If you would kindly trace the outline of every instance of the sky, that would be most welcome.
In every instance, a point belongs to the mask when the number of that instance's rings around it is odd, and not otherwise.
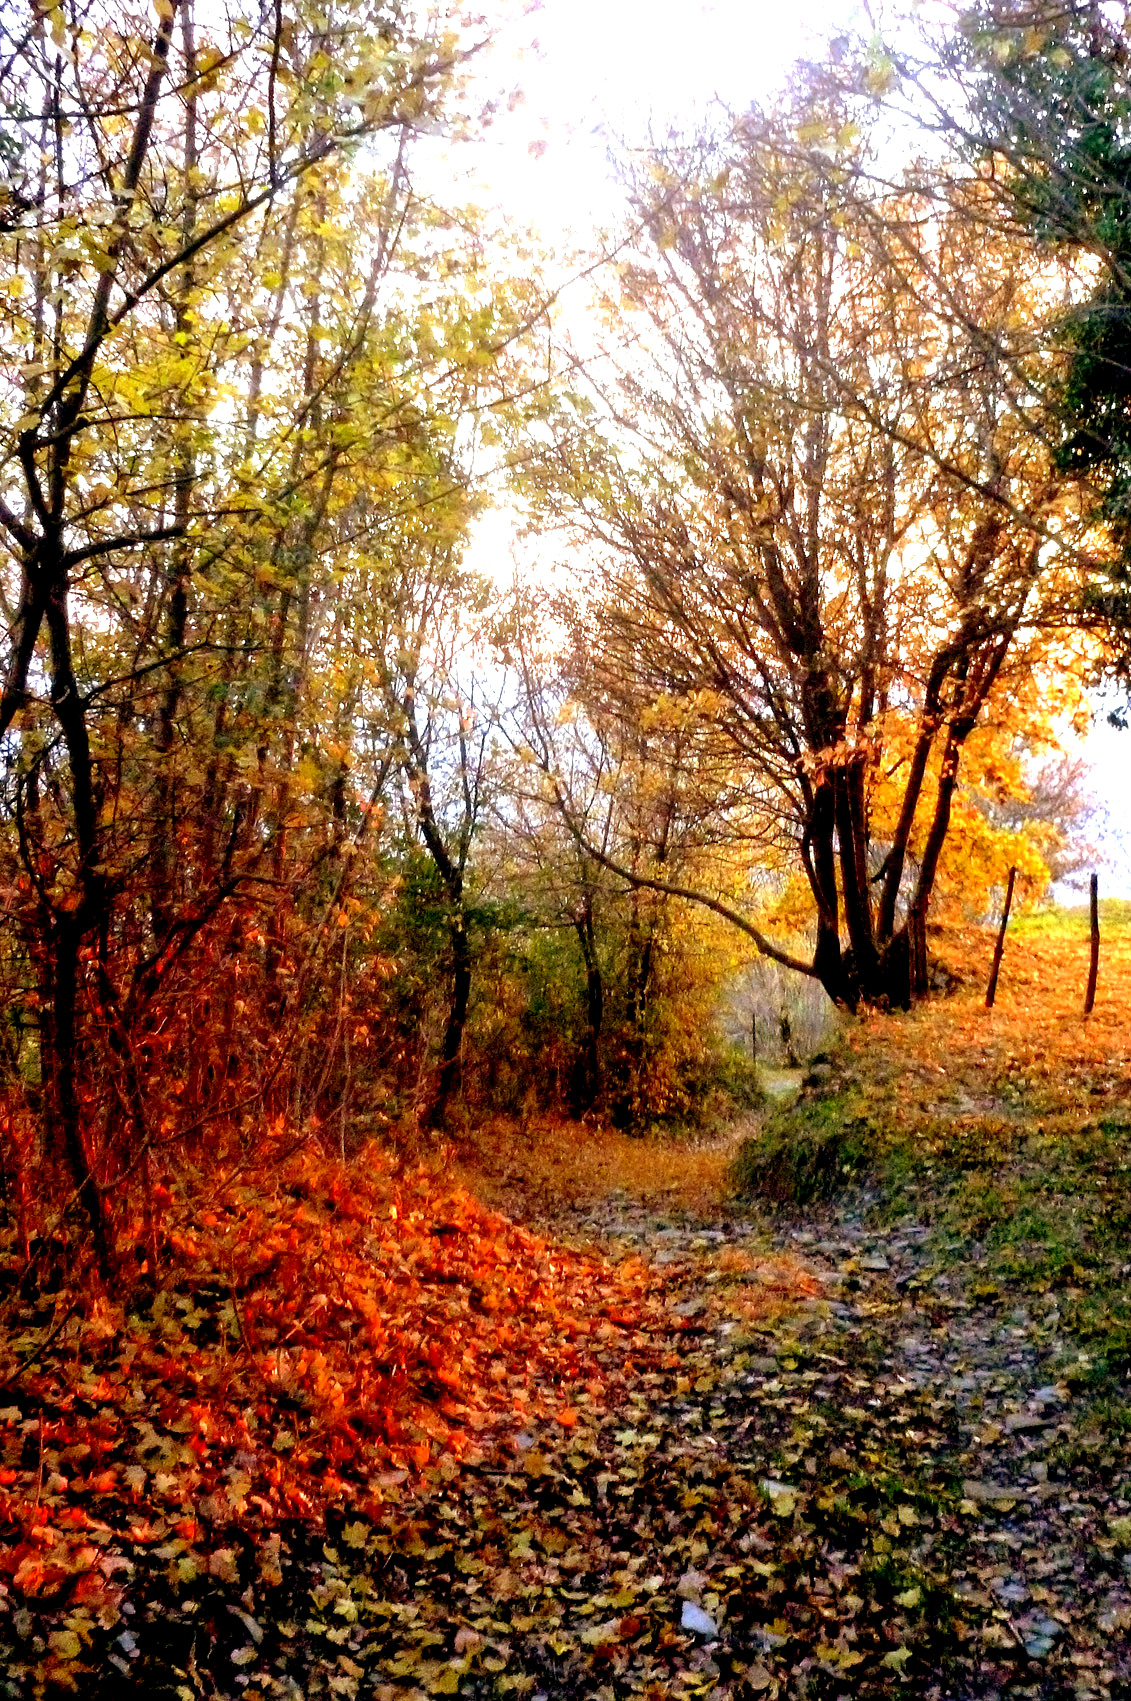
[[[463,178],[457,192],[533,232],[543,247],[586,246],[587,238],[618,215],[619,192],[609,154],[615,146],[641,145],[670,126],[689,127],[716,103],[737,109],[773,94],[799,56],[819,56],[827,34],[864,28],[861,7],[849,0],[664,0],[543,0],[536,10],[503,26],[481,69],[482,88],[519,90],[521,98],[448,164]],[[1131,734],[1112,729],[1101,706],[1091,733],[1069,753],[1085,755],[1094,765],[1094,791],[1104,807],[1103,829],[1093,835],[1104,858],[1099,868],[1102,892],[1131,898]],[[487,517],[477,541],[478,565],[497,572],[510,546],[510,519],[503,513]]]
[[[534,13],[503,26],[482,70],[485,83],[522,89],[521,104],[497,120],[476,152],[475,168],[495,205],[507,206],[516,221],[539,228],[547,237],[569,230],[580,236],[614,211],[618,200],[607,152],[614,139],[639,144],[671,123],[685,125],[718,101],[739,108],[774,91],[797,58],[818,44],[826,31],[842,28],[860,14],[850,0],[684,0],[544,0]]]
[[[1101,894],[1131,898],[1131,730],[1118,730],[1109,723],[1105,709],[1121,703],[1121,693],[1114,692],[1098,702],[1095,723],[1079,749],[1091,763],[1093,770],[1093,790],[1101,805],[1103,818],[1101,830],[1094,836],[1106,860],[1098,869]],[[1079,895],[1069,898],[1065,901],[1080,901]]]

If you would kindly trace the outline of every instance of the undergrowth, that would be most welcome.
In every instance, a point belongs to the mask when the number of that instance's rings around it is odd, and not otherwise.
[[[1094,1398],[1124,1400],[1131,1374],[1131,1091],[1131,1050],[1118,989],[1131,964],[1131,905],[1110,901],[1101,907],[1101,993],[1093,1017],[1084,1019],[1081,1008],[1087,961],[1087,915],[1077,910],[1029,916],[1008,941],[997,1008],[986,1012],[982,998],[989,937],[963,936],[958,946],[965,987],[951,1000],[930,1002],[906,1017],[868,1016],[844,1034],[834,1081],[770,1117],[761,1133],[742,1145],[731,1175],[738,1193],[807,1208],[866,1181],[865,1213],[877,1224],[913,1220],[926,1225],[933,1267],[963,1281],[973,1304],[1004,1297],[1040,1313],[1060,1343],[1060,1372],[1067,1383]]]

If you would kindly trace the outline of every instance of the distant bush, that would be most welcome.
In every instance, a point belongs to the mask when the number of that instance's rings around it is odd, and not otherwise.
[[[1077,937],[1088,932],[1089,924],[1089,906],[1086,902],[1069,906],[1057,905],[1020,915],[1012,926],[1016,934],[1029,937]],[[1100,898],[1099,915],[1101,934],[1108,931],[1121,932],[1131,926],[1131,899],[1114,898]]]
[[[682,1071],[678,1093],[671,1113],[654,1119],[658,1123],[690,1130],[708,1129],[729,1121],[738,1115],[762,1107],[765,1101],[758,1068],[753,1061],[736,1047],[727,1047],[691,1061]]]
[[[727,1109],[737,1111],[759,1108],[765,1101],[759,1068],[749,1057],[736,1047],[729,1047],[714,1058],[702,1074],[701,1090],[706,1096],[719,1095],[727,1101]]]

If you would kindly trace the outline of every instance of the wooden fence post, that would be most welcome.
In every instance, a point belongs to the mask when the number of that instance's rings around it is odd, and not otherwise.
[[[1016,868],[1010,867],[1002,918],[996,942],[991,971],[985,999],[985,1008],[990,1009],[994,1005],[1008,922],[1015,888]]]
[[[1089,972],[1084,1009],[1085,1016],[1090,1015],[1094,1006],[1097,985],[1100,941],[1098,906],[1098,874],[1092,873],[1090,880],[1090,957]]]

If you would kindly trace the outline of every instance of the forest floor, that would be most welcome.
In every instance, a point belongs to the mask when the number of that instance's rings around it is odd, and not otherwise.
[[[367,1501],[326,1494],[326,1518],[271,1515],[236,1481],[238,1518],[222,1526],[209,1497],[192,1520],[157,1517],[123,1535],[104,1503],[85,1534],[101,1555],[74,1583],[46,1586],[25,1555],[0,1596],[0,1693],[17,1696],[68,1686],[81,1695],[415,1698],[436,1694],[558,1698],[771,1697],[1131,1697],[1131,991],[1131,925],[1107,917],[1099,1002],[1087,1023],[1079,1016],[1088,950],[1082,921],[1024,925],[1010,941],[995,1012],[981,1008],[988,943],[978,935],[943,945],[968,977],[956,992],[906,1016],[859,1019],[795,1107],[695,1143],[487,1123],[454,1154],[476,1205],[441,1238],[497,1233],[516,1259],[543,1260],[543,1286],[515,1307],[513,1351],[530,1372],[523,1385],[500,1347],[490,1363],[502,1391],[469,1446],[403,1458],[394,1437]],[[740,1143],[753,1135],[782,1203],[736,1201],[727,1180]],[[63,1495],[39,1440],[39,1504]],[[802,1149],[835,1158],[808,1171],[772,1154]],[[843,1182],[829,1197],[789,1201],[813,1178]],[[565,1368],[546,1329],[586,1343]],[[436,1265],[426,1277],[448,1292],[468,1276]],[[581,1302],[544,1301],[560,1278]],[[36,1426],[14,1394],[8,1423]]]

